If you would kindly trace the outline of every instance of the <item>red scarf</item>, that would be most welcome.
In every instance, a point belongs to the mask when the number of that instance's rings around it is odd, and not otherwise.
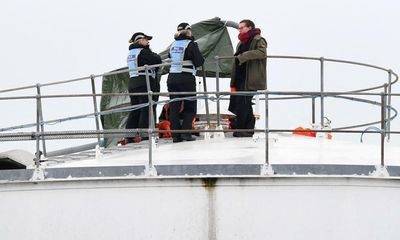
[[[246,43],[250,40],[256,35],[260,35],[261,34],[261,30],[258,28],[254,28],[256,29],[252,29],[245,33],[239,33],[238,37],[240,41],[240,42],[245,44]]]

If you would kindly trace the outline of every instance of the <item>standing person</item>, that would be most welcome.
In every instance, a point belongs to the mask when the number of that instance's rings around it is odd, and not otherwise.
[[[172,62],[186,61],[187,60],[191,61],[191,65],[173,64],[171,66],[167,82],[169,92],[196,92],[196,83],[195,79],[196,69],[204,64],[204,59],[198,47],[197,43],[195,43],[191,28],[188,23],[180,23],[177,28],[177,32],[174,37],[175,41],[171,46],[169,50],[169,56],[172,60]],[[170,102],[170,114],[171,130],[188,130],[192,129],[192,122],[196,114],[197,102],[194,98],[193,100],[175,101]],[[196,140],[191,133],[172,133],[173,142],[190,141]],[[170,99],[189,97],[195,96],[195,94],[184,94],[180,95],[170,95]],[[181,123],[180,119],[180,114],[183,119]]]
[[[240,91],[249,91],[266,90],[266,55],[267,41],[260,35],[262,31],[258,28],[255,28],[255,25],[253,21],[246,19],[239,22],[239,33],[238,37],[240,41],[236,49],[235,58],[235,62],[232,69],[230,86],[233,92]],[[232,96],[230,98],[229,110],[236,115],[236,120],[233,125],[235,129],[254,129],[255,125],[255,120],[252,107],[252,101],[253,95],[241,96]],[[252,137],[255,131],[249,131],[247,132],[234,132],[233,137]]]
[[[146,83],[146,74],[144,70],[134,70],[139,66],[159,64],[162,62],[160,56],[152,51],[149,47],[149,41],[153,38],[141,32],[135,32],[129,41],[130,44],[129,49],[129,53],[127,59],[128,68],[133,70],[129,72],[130,79],[128,85],[128,89],[129,93],[144,93],[148,91]],[[147,128],[149,127],[149,116],[148,107],[142,107],[142,108],[134,110],[130,112],[127,120],[126,129]],[[152,69],[148,71],[151,91],[156,92],[160,92],[160,87],[159,83],[156,79],[156,69]],[[145,104],[148,103],[148,95],[141,95],[139,96],[130,96],[130,101],[131,105]],[[141,139],[135,138],[126,138],[126,143],[137,142],[141,140],[147,140],[149,135],[142,133],[141,135]],[[158,101],[158,95],[153,95],[153,101]],[[156,105],[153,105],[154,116],[156,116]]]

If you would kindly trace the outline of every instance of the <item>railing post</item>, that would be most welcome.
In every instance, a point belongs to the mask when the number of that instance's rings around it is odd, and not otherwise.
[[[95,81],[94,75],[92,75],[90,76],[91,82],[92,91],[93,97],[93,102],[95,118],[96,130],[99,131],[100,129],[99,118],[98,113],[97,100],[96,96]],[[101,142],[100,135],[97,135],[98,146],[100,147],[101,146]]]
[[[312,123],[314,126],[315,122],[315,98],[313,95],[312,100]]]
[[[385,163],[384,158],[384,152],[385,146],[384,148],[385,140],[385,130],[386,106],[386,95],[385,93],[381,93],[381,135],[381,167],[384,167]]]
[[[149,105],[148,103],[149,111],[149,129],[154,129],[154,118],[153,107],[153,103],[152,96],[153,98],[153,93],[151,89],[151,86],[148,72],[149,70],[149,69],[148,65],[145,65],[146,77],[146,84],[148,95],[148,99]]]
[[[269,97],[268,90],[265,90],[265,140],[265,164],[268,165],[269,165]]]
[[[216,89],[217,95],[216,93],[217,101],[217,129],[220,125],[220,101],[219,96],[220,98],[219,90],[220,92],[219,85],[219,67],[219,56],[215,56],[216,64]]]
[[[203,85],[203,89],[205,93],[204,95],[205,97],[205,105],[206,115],[207,127],[209,128],[211,126],[210,121],[210,116],[208,100],[208,91],[206,77],[206,72],[204,64],[203,63],[202,69]]]
[[[384,93],[383,91],[385,98],[385,106],[384,119],[384,123],[385,137],[387,136],[387,132],[386,134],[388,121],[387,116],[387,110],[388,94],[387,96],[388,90],[388,84],[384,84],[383,86],[384,90]]]
[[[148,96],[148,105],[149,117],[148,136],[149,152],[149,156],[148,169],[146,170],[148,175],[156,175],[154,166],[153,165],[153,134],[155,126],[154,121],[153,105],[153,101],[152,99],[153,93],[151,89],[151,86],[149,76],[149,69],[148,65],[145,65],[145,72],[146,84]]]
[[[320,57],[320,100],[321,104],[320,109],[320,121],[321,129],[324,125],[324,94],[323,96],[324,90],[324,58],[322,57]]]
[[[41,156],[40,149],[40,105],[41,97],[42,96],[38,95],[36,97],[36,132],[35,136],[36,144],[35,163],[36,170],[37,169],[39,169],[40,165],[40,160]]]
[[[268,75],[266,76],[265,95],[265,164],[262,165],[261,170],[261,175],[266,175],[270,176],[274,175],[274,171],[272,167],[272,165],[270,165],[269,152],[269,100],[268,81]]]
[[[43,111],[41,99],[41,88],[40,84],[38,84],[36,85],[37,91],[37,95],[39,96],[38,101],[38,107],[40,120],[40,130],[42,134],[44,132],[44,128]],[[44,137],[42,137],[42,142],[43,154],[45,158],[47,155],[47,153],[45,141]]]
[[[389,70],[388,73],[388,89],[387,112],[387,118],[388,120],[386,128],[387,130],[387,141],[391,140],[390,139],[391,123],[391,97],[392,89],[391,91],[392,85],[392,75],[393,71],[391,70]]]

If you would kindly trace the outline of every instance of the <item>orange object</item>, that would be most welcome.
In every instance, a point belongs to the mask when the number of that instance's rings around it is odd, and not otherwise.
[[[136,137],[132,138],[129,138],[130,141],[131,139],[130,143],[140,143],[141,141],[141,137]],[[116,144],[121,144],[122,146],[128,144],[128,140],[127,138],[123,138]]]
[[[121,138],[120,142],[119,140],[117,144],[121,144],[122,146],[127,144],[126,141],[127,140],[123,138],[122,140]]]
[[[158,124],[159,131],[160,130],[171,130],[170,126],[170,122],[168,121],[163,121]],[[160,138],[170,138],[172,137],[171,132],[164,132],[159,134]]]
[[[312,129],[308,128],[298,127],[291,133],[298,135],[301,135],[311,137],[316,137],[316,132],[312,132]]]
[[[298,127],[291,133],[293,134],[305,136],[312,137],[316,137],[316,132],[312,132],[312,129],[308,128]],[[332,135],[331,133],[327,133],[327,139],[331,140],[333,136]]]
[[[332,139],[332,135],[333,134],[329,133],[328,132],[327,139],[331,140]]]
[[[235,87],[231,87],[231,92],[237,92],[237,88]]]

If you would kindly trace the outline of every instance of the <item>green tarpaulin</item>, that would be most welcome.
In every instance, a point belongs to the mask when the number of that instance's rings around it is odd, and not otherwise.
[[[218,18],[214,18],[209,20],[204,21],[191,25],[193,34],[202,54],[205,59],[205,65],[206,75],[209,77],[215,77],[216,67],[214,56],[233,56],[233,46],[225,23]],[[102,89],[102,93],[127,93],[129,76],[128,73],[121,73],[115,75],[103,77]],[[124,129],[126,123],[128,112],[123,112],[121,113],[115,113],[104,115],[101,117],[103,129]],[[100,107],[102,111],[110,110],[130,106],[130,101],[128,96],[102,96]],[[220,77],[229,77],[232,65],[232,60],[221,60],[219,65]],[[110,138],[105,139],[106,146],[115,145],[121,137]],[[168,67],[160,68],[158,72],[158,80],[162,74],[168,74]],[[168,46],[165,51],[161,52],[160,55],[165,60],[168,56]],[[202,70],[196,72],[198,76],[202,76]],[[126,67],[114,71],[126,69]]]

